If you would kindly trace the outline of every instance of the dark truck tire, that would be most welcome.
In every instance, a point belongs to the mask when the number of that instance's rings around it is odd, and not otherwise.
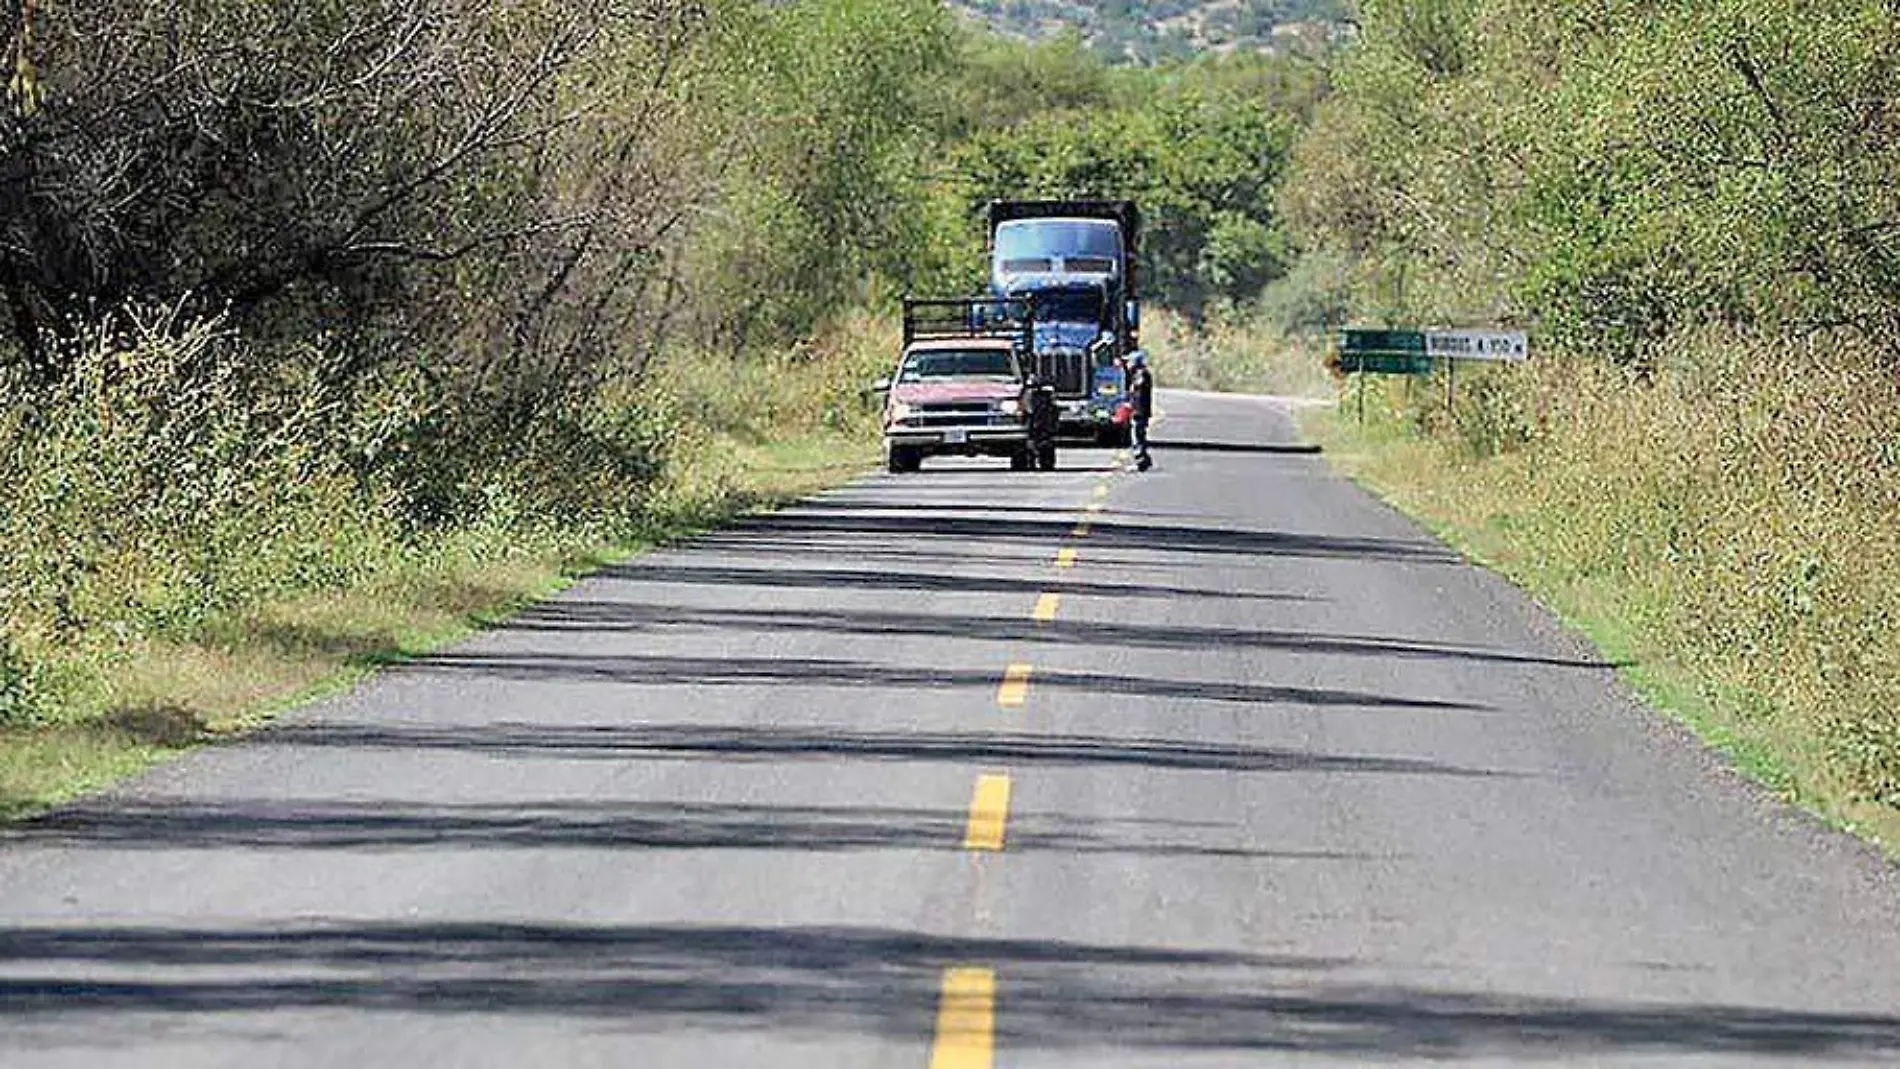
[[[1045,444],[1036,449],[1036,465],[1042,472],[1051,472],[1056,470],[1058,462],[1057,449],[1054,444]]]
[[[1132,444],[1132,428],[1123,425],[1104,428],[1098,431],[1097,437],[1098,445],[1103,448],[1116,449],[1129,448]]]
[[[1035,455],[1031,447],[1025,447],[1010,454],[1010,470],[1016,472],[1035,471]]]
[[[921,451],[914,447],[891,445],[887,451],[887,468],[891,474],[905,474],[919,471],[922,459]]]

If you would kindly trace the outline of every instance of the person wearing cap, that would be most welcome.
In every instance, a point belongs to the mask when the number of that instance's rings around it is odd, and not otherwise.
[[[1138,350],[1129,354],[1125,361],[1128,394],[1130,406],[1131,442],[1137,470],[1146,471],[1152,467],[1148,434],[1153,405],[1153,377],[1143,352]]]

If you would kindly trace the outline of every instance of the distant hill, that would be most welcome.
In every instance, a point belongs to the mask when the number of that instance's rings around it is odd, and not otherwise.
[[[1069,31],[1077,32],[1095,50],[1114,60],[1144,63],[1217,51],[1289,51],[1320,46],[1340,33],[1347,0],[1109,0],[1097,4],[1063,0],[952,0],[952,8],[1002,34],[1023,39],[1041,39]]]

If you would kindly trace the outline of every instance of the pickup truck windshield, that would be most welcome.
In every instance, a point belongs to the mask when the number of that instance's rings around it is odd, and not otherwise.
[[[937,350],[913,353],[904,362],[898,381],[902,383],[913,383],[954,379],[982,379],[1013,380],[1019,377],[1012,353],[1001,349],[981,349],[977,350]]]

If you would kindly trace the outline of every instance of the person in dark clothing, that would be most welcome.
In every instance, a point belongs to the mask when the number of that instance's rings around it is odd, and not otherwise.
[[[1148,435],[1153,408],[1153,377],[1143,353],[1137,349],[1126,358],[1127,387],[1131,409],[1131,432],[1133,452],[1138,470],[1147,471],[1152,467]]]

